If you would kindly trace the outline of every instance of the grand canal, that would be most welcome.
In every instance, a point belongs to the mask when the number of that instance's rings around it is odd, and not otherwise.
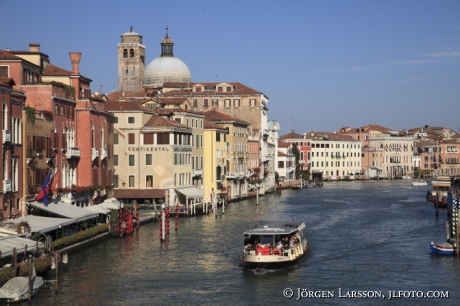
[[[371,305],[378,304],[431,305],[435,303],[450,305],[460,305],[460,260],[452,257],[434,257],[429,254],[430,241],[444,242],[446,213],[443,209],[436,220],[434,207],[424,200],[428,187],[413,187],[410,181],[341,182],[326,183],[323,187],[294,191],[286,190],[280,195],[267,195],[260,198],[259,206],[254,199],[227,204],[224,216],[220,210],[218,217],[204,216],[181,218],[178,232],[173,230],[165,243],[160,243],[158,222],[142,225],[138,233],[124,239],[109,239],[70,254],[68,267],[59,266],[59,293],[54,295],[54,286],[42,287],[32,301],[34,305],[275,305],[280,302],[295,304],[346,305],[350,304]],[[294,267],[257,273],[239,266],[239,259],[243,241],[242,232],[258,220],[302,220],[306,223],[310,248],[307,256]],[[409,291],[449,291],[449,298],[436,299],[416,298],[396,298],[388,301],[389,291]],[[339,287],[344,295],[350,291],[381,291],[385,298],[363,299],[339,297]],[[334,292],[334,298],[301,298],[298,302],[298,290]],[[294,296],[289,300],[282,295],[286,288],[293,289]],[[51,272],[47,277],[54,278]]]

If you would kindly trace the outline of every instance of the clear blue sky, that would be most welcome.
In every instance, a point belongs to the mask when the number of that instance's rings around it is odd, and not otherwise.
[[[345,1],[280,1],[220,1],[216,0],[196,1],[12,1],[0,0],[1,19],[0,49],[27,50],[30,42],[40,43],[42,52],[49,55],[52,63],[68,70],[72,69],[67,52],[75,51],[83,52],[80,72],[93,80],[92,91],[100,89],[107,93],[117,89],[117,46],[121,34],[127,32],[131,26],[142,35],[148,63],[160,55],[160,43],[165,34],[165,26],[169,27],[169,35],[174,41],[174,54],[189,67],[194,82],[222,81],[242,83],[269,96],[269,118],[280,122],[283,134],[294,128],[296,132],[321,131],[332,131],[344,126],[358,127],[371,123],[399,130],[427,125],[448,127],[460,131],[460,1]]]

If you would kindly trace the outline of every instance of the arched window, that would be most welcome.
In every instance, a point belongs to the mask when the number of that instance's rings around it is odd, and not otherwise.
[[[132,49],[130,49],[130,58],[133,58],[134,56],[134,50]]]
[[[123,52],[123,57],[126,58],[128,57],[128,53],[127,49],[124,49]]]

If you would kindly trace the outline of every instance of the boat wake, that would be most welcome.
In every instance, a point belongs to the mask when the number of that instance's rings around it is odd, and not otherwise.
[[[261,275],[271,272],[275,272],[275,270],[271,270],[263,268],[256,268],[251,270],[255,273],[253,274]]]

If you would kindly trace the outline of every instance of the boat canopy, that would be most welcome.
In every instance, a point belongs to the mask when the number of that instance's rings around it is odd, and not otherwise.
[[[268,235],[287,235],[292,233],[305,227],[304,223],[301,221],[275,221],[273,222],[261,223],[254,226],[255,227],[244,232],[245,235],[263,235],[261,234]]]
[[[450,187],[450,181],[432,181],[432,185],[434,186],[443,187]]]

